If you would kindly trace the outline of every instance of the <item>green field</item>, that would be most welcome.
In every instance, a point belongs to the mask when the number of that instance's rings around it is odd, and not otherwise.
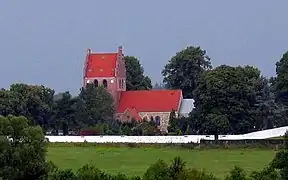
[[[88,146],[89,147],[70,147],[50,146],[48,150],[48,159],[53,161],[59,168],[69,168],[76,170],[84,164],[90,163],[102,170],[112,173],[120,172],[129,175],[142,175],[148,167],[158,159],[162,159],[168,162],[172,160],[175,156],[179,156],[186,160],[188,167],[200,169],[204,169],[208,172],[214,173],[217,177],[224,177],[231,168],[236,165],[241,167],[250,172],[253,170],[259,170],[269,163],[273,158],[276,152],[272,150],[254,150],[248,149],[244,150],[194,150],[170,148],[139,148],[117,147],[113,147],[109,148]]]

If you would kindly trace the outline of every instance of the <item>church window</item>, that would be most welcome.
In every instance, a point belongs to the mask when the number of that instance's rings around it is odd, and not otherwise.
[[[104,78],[103,83],[104,88],[107,88],[108,87],[108,83],[106,79],[105,80]]]
[[[99,83],[98,85],[98,80],[96,79],[95,78],[94,83],[95,87],[98,87]]]
[[[155,119],[156,125],[159,126],[160,126],[160,122],[161,120],[160,116],[156,116]]]

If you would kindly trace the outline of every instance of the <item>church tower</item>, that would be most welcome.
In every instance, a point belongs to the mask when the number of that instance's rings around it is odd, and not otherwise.
[[[101,53],[95,53],[90,49],[87,50],[83,73],[83,88],[89,83],[93,83],[97,87],[103,85],[112,96],[117,109],[121,96],[121,92],[126,90],[126,71],[124,58],[122,46],[119,46],[117,52]]]

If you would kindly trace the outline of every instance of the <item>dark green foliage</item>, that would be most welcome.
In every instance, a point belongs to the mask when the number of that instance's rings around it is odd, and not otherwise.
[[[263,129],[264,128],[273,127],[272,112],[273,99],[271,100],[270,90],[266,80],[261,77],[258,69],[249,66],[241,67],[233,67],[222,65],[212,70],[204,72],[199,78],[197,82],[197,86],[194,92],[195,108],[192,112],[190,117],[194,124],[190,125],[202,133],[213,134],[241,134]]]
[[[38,125],[44,126],[48,123],[48,119],[52,116],[53,108],[52,110],[54,90],[41,86],[21,84],[12,84],[9,90],[3,90],[5,89],[0,90],[0,115],[6,116],[12,114],[18,116],[22,115],[32,120],[36,124],[40,124]]]
[[[276,64],[276,73],[277,75],[275,79],[275,84],[276,100],[281,103],[287,106],[288,104],[288,50]]]
[[[41,128],[36,126],[28,126],[28,121],[24,116],[19,117],[11,116],[10,115],[6,117],[0,116],[0,176],[4,179],[14,180],[25,179],[41,179],[45,177],[48,173],[50,165],[46,162],[46,152],[47,146],[45,138]]]
[[[279,180],[280,178],[278,172],[274,169],[270,167],[268,167],[264,168],[262,171],[256,172],[252,172],[250,176],[251,178],[251,180]]]
[[[79,95],[79,101],[84,103],[85,107],[83,109],[80,104],[81,113],[85,112],[86,116],[81,118],[80,116],[76,118],[80,118],[83,124],[88,125],[88,126],[96,124],[99,122],[105,122],[113,120],[113,116],[115,111],[115,109],[112,96],[107,92],[105,88],[101,86],[100,87],[96,87],[92,84],[88,84],[85,89],[83,87]],[[78,108],[79,104],[77,104]]]
[[[75,174],[71,169],[67,169],[63,170],[58,169],[52,173],[51,174],[49,177],[49,180],[78,180],[77,176]]]
[[[200,171],[195,169],[191,169],[189,170],[188,171],[186,176],[186,180],[217,180],[217,179],[214,175],[206,173],[205,171]]]
[[[240,168],[236,166],[237,167],[235,167],[231,170],[229,174],[225,179],[226,180],[249,180],[246,175],[246,174],[243,169]]]
[[[206,70],[213,68],[210,61],[210,57],[205,53],[207,52],[199,47],[190,46],[176,54],[175,56],[171,58],[162,71],[162,75],[164,76],[163,82],[164,82],[167,88],[176,89],[182,89],[184,98],[193,98],[193,91],[196,87],[196,82],[200,74]]]
[[[126,56],[124,57],[126,69],[126,89],[129,90],[147,90],[152,88],[152,86],[151,79],[147,76],[144,75],[144,69],[141,65],[139,60],[135,57],[131,56]]]
[[[271,163],[271,167],[276,169],[280,170],[280,172],[281,180],[287,180],[288,178],[288,151],[287,149],[283,149],[285,150],[282,150],[278,152],[277,153],[275,157]]]
[[[179,157],[175,157],[172,161],[170,165],[166,164],[165,162],[161,160],[157,160],[157,162],[156,163],[151,165],[147,170],[142,179],[145,180],[217,180],[216,177],[210,174],[205,173],[204,171],[200,171],[195,169],[187,169],[185,165],[186,165],[186,162]]]
[[[167,180],[171,179],[168,174],[169,168],[167,164],[162,160],[157,160],[156,163],[151,165],[147,170],[144,175],[142,179],[145,180]]]
[[[169,118],[168,131],[169,132],[175,132],[179,131],[179,120],[176,116],[176,112],[174,111],[173,110],[170,114]]]

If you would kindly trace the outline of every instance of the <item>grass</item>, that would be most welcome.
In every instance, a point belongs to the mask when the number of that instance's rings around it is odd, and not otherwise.
[[[62,146],[50,146],[48,149],[48,159],[54,162],[59,168],[70,168],[76,171],[77,169],[85,164],[90,163],[102,170],[112,173],[116,173],[120,172],[130,176],[135,175],[143,175],[147,168],[158,159],[162,159],[169,163],[174,157],[179,156],[183,158],[187,162],[187,166],[191,168],[204,169],[208,172],[216,175],[217,177],[222,178],[236,165],[241,167],[248,172],[255,170],[259,170],[266,166],[273,158],[277,151],[269,150],[252,149],[224,150],[225,149],[219,150],[214,149],[208,150],[199,150],[179,149],[170,147],[164,148],[154,148],[150,147],[144,148],[114,147],[96,147],[90,146],[84,147]]]

